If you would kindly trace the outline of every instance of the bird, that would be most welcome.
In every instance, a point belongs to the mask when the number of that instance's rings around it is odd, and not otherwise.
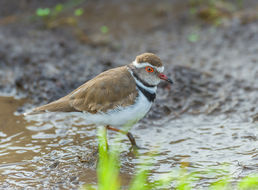
[[[107,70],[101,73],[92,79],[86,82],[67,95],[57,100],[42,106],[34,108],[31,112],[24,114],[27,115],[39,114],[49,112],[78,113],[82,114],[86,122],[84,123],[105,126],[106,130],[116,131],[126,135],[130,141],[133,148],[140,148],[137,144],[132,134],[128,130],[124,130],[120,128],[128,129],[135,124],[148,113],[156,97],[157,85],[163,80],[164,80],[172,84],[174,82],[163,73],[164,67],[160,58],[156,55],[152,53],[144,53],[137,56],[134,61],[126,65]]]

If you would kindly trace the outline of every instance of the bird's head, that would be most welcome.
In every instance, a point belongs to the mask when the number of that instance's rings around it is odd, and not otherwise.
[[[172,84],[173,84],[173,81],[166,76],[163,72],[164,71],[164,67],[159,57],[152,53],[144,53],[142,54],[137,56],[136,58],[131,65],[133,72],[134,77],[138,80],[139,80],[145,85],[150,87],[152,86],[156,86],[161,82],[159,81],[164,80]]]

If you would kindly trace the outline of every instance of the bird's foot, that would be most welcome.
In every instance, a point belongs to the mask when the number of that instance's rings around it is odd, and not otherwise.
[[[130,148],[130,151],[135,155],[139,155],[139,151],[142,150],[147,150],[147,148],[141,147],[136,144],[134,146],[133,144]]]
[[[89,160],[81,158],[83,157],[78,155],[77,156],[77,157],[81,163],[88,163],[89,161]]]

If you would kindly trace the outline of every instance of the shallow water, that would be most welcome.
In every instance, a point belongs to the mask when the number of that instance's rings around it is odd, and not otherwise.
[[[257,141],[258,127],[257,123],[243,122],[238,122],[220,117],[215,118],[208,116],[188,116],[169,121],[164,120],[162,124],[154,124],[150,131],[148,128],[142,129],[134,129],[134,134],[135,132],[145,147],[155,147],[159,156],[156,157],[154,171],[154,176],[158,176],[161,173],[168,172],[174,169],[178,169],[182,164],[186,164],[189,171],[194,171],[199,173],[198,176],[203,179],[196,186],[203,187],[217,180],[224,175],[230,174],[236,182],[241,177],[253,172],[254,174],[257,169],[257,159],[258,152],[257,147],[258,143]],[[214,171],[208,174],[203,172],[205,171]]]
[[[96,183],[96,175],[95,170],[97,157],[96,150],[97,146],[96,135],[96,128],[93,126],[82,126],[83,120],[80,118],[65,118],[61,119],[54,115],[48,116],[35,116],[31,118],[24,118],[14,113],[16,109],[24,103],[24,100],[16,100],[10,97],[0,97],[0,104],[1,109],[0,116],[1,125],[0,132],[1,139],[0,148],[0,188],[8,188],[31,187],[38,188],[42,187],[49,188],[55,187],[65,189],[77,188],[83,184],[88,183]],[[234,121],[221,116],[216,117],[206,116],[191,116],[187,115],[172,120],[169,116],[160,120],[147,123],[140,123],[131,130],[135,137],[139,145],[147,149],[140,150],[141,158],[136,158],[129,150],[130,145],[125,136],[122,145],[121,171],[124,185],[127,185],[137,163],[141,163],[146,156],[151,152],[157,153],[153,160],[152,172],[151,177],[155,180],[160,174],[179,169],[182,163],[187,163],[187,167],[190,171],[201,172],[197,175],[203,179],[195,185],[199,187],[204,187],[229,172],[234,178],[235,182],[241,177],[257,171],[258,142],[257,141],[257,123]],[[203,172],[211,169],[218,169],[217,172],[208,175]],[[84,164],[79,161],[78,156],[81,156],[88,161]],[[112,132],[109,136],[111,144],[115,136]]]
[[[0,180],[1,188],[6,187],[12,188],[17,187],[49,187],[62,186],[63,181],[68,179],[69,186],[66,184],[66,188],[78,186],[79,181],[85,181],[95,179],[95,174],[94,170],[84,168],[82,171],[82,168],[76,165],[77,159],[74,155],[81,152],[86,152],[91,145],[94,138],[92,136],[94,133],[91,128],[87,128],[87,135],[76,128],[68,128],[68,126],[55,127],[50,123],[43,124],[37,123],[29,123],[24,120],[22,116],[16,116],[12,113],[25,101],[21,100],[15,100],[9,97],[0,97],[0,103],[1,111],[0,116],[1,126],[0,165],[1,175]],[[83,146],[84,142],[88,142],[88,146]],[[72,168],[73,172],[68,170]],[[52,175],[53,171],[56,175]],[[78,173],[82,173],[79,177]]]

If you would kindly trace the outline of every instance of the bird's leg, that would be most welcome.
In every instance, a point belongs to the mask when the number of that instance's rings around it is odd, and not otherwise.
[[[140,148],[136,143],[136,142],[133,136],[130,132],[125,131],[112,127],[108,125],[107,124],[106,129],[114,131],[127,135],[127,136],[130,141],[133,148],[136,149],[134,148],[138,149]]]
[[[106,150],[108,150],[108,146],[107,133],[108,126],[105,126],[105,141],[106,145],[104,146],[106,146]]]

